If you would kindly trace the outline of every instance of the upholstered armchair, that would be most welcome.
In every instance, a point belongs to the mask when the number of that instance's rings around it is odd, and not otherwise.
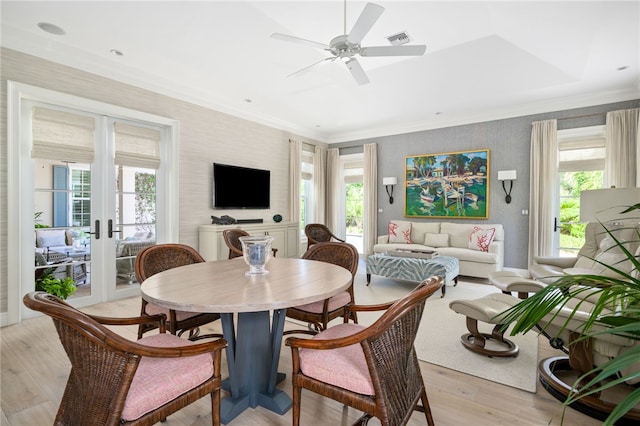
[[[585,231],[585,243],[578,253],[577,257],[548,257],[536,256],[533,263],[529,268],[529,272],[532,278],[548,284],[553,282],[560,277],[567,275],[587,274],[604,275],[610,276],[616,273],[602,264],[611,265],[625,272],[629,272],[632,266],[605,230],[601,223],[592,222],[587,224]],[[617,239],[623,242],[626,248],[632,253],[638,250],[639,245],[637,228],[625,226],[607,226]]]

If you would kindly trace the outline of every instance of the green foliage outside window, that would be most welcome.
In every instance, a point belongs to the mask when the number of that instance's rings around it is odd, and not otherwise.
[[[364,233],[363,226],[363,204],[364,194],[363,183],[346,184],[346,228],[347,234],[352,234],[361,235]]]
[[[580,222],[580,192],[585,190],[598,189],[602,188],[603,178],[602,170],[594,171],[564,172],[560,173],[560,221],[561,225],[560,232],[560,249],[566,251],[571,251],[576,252],[583,246],[584,242],[585,228],[586,224]]]

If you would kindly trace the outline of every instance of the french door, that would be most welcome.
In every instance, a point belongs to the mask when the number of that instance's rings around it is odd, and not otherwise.
[[[19,206],[17,244],[20,255],[16,271],[10,271],[10,276],[19,276],[18,285],[10,292],[19,297],[34,289],[39,276],[49,274],[56,278],[72,278],[78,289],[67,301],[78,307],[139,294],[139,287],[134,274],[135,257],[142,248],[160,241],[177,240],[177,229],[169,225],[177,213],[170,207],[176,186],[167,184],[176,171],[175,160],[169,160],[174,152],[175,122],[160,118],[157,123],[148,115],[88,102],[72,106],[23,98],[19,102],[18,138],[14,141],[20,168],[15,175],[20,181],[15,196]],[[18,318],[34,316],[29,310],[23,308]]]

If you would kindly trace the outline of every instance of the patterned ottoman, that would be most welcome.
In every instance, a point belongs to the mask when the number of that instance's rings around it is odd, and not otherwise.
[[[450,256],[438,256],[431,259],[391,256],[383,254],[376,254],[366,258],[366,269],[367,285],[370,285],[371,274],[410,281],[420,282],[433,275],[443,276],[445,281],[441,289],[443,298],[446,292],[446,283],[453,281],[456,286],[459,272],[459,266],[458,259]]]

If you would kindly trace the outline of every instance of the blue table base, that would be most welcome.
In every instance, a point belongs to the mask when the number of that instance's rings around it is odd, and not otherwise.
[[[270,326],[270,311],[252,312],[243,312],[238,314],[237,333],[234,324],[232,313],[221,314],[223,334],[228,343],[226,353],[229,372],[229,378],[223,381],[222,388],[231,394],[221,400],[221,420],[223,424],[227,424],[249,407],[253,408],[261,406],[279,414],[285,414],[292,406],[292,399],[284,392],[276,388],[276,384],[285,379],[285,374],[277,372],[285,318],[285,309],[273,310],[273,320]]]

